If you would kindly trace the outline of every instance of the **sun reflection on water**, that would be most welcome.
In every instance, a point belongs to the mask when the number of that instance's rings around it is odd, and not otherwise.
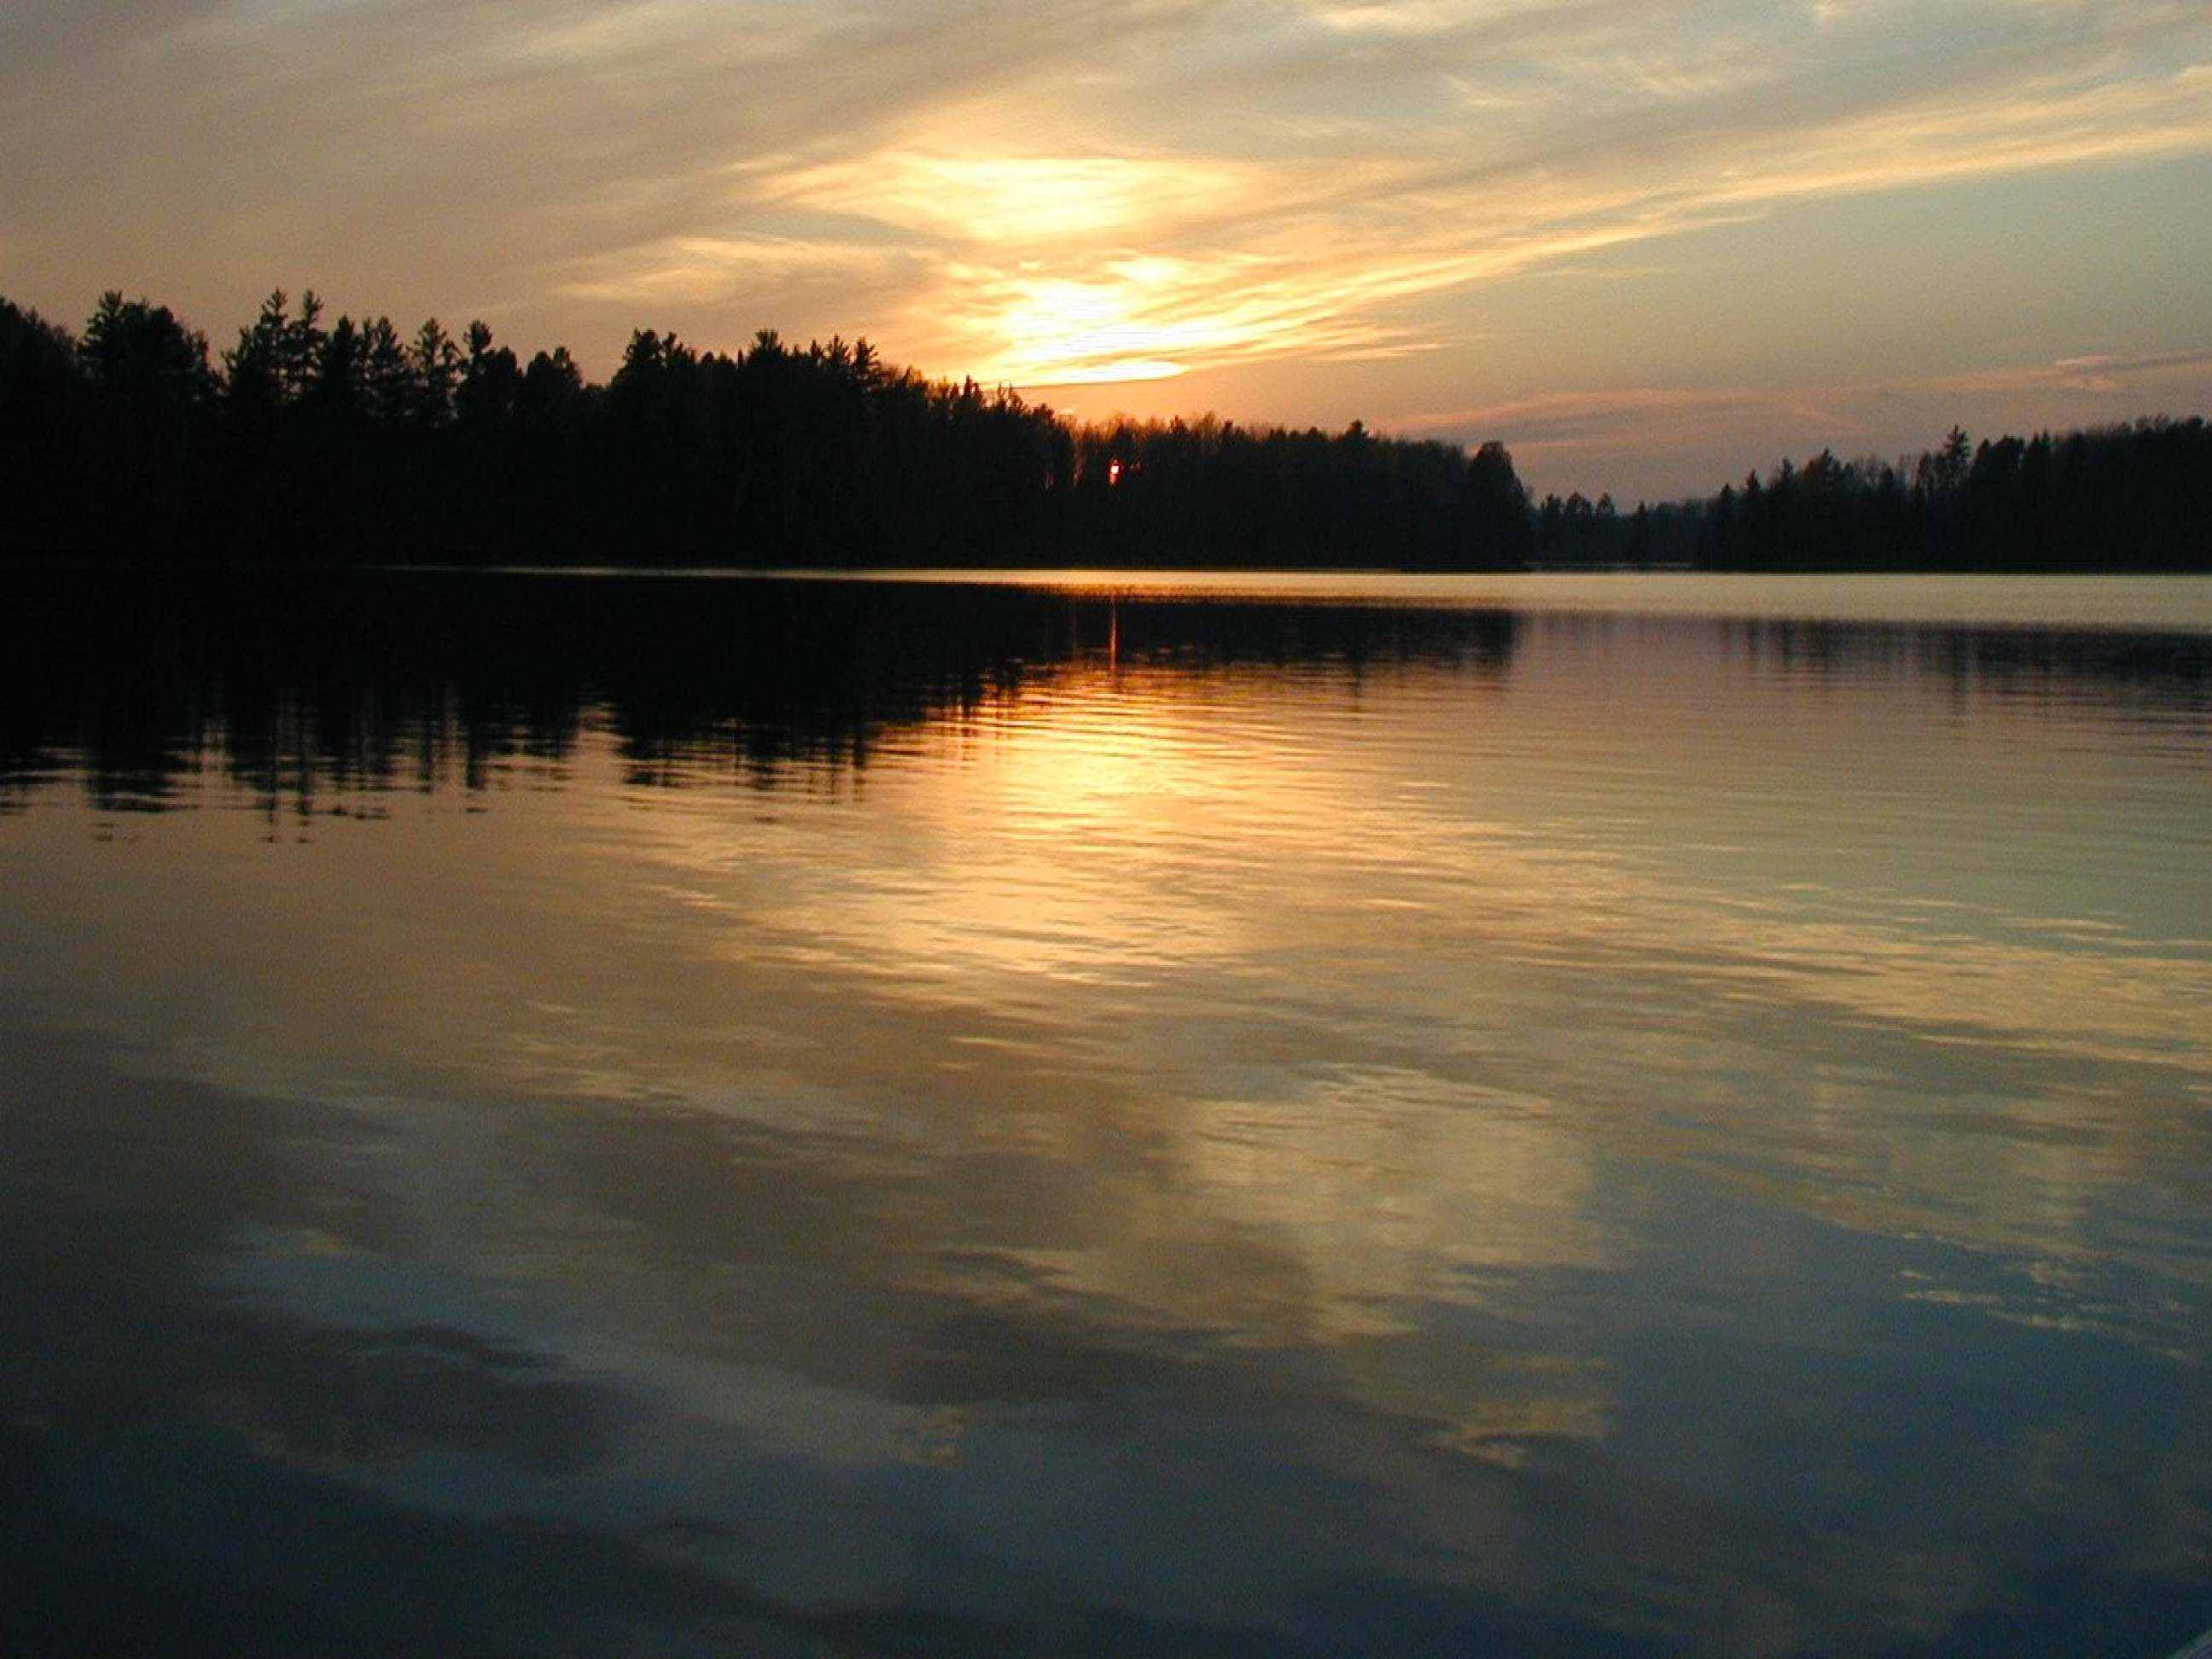
[[[517,713],[549,678],[474,688],[495,716],[414,776],[204,755],[185,774],[131,784],[56,741],[0,824],[0,1010],[24,1031],[0,1124],[0,1225],[57,1296],[173,1335],[179,1382],[142,1389],[149,1419],[237,1437],[257,1480],[291,1470],[417,1509],[462,1501],[632,1540],[652,1510],[647,1552],[795,1608],[907,1604],[929,1551],[957,1553],[995,1617],[1011,1582],[1254,1633],[1315,1585],[1367,1586],[1374,1626],[1414,1645],[1407,1597],[1525,1615],[1532,1648],[1603,1606],[1630,1632],[1691,1620],[1717,1651],[1824,1647],[1874,1628],[1903,1649],[2005,1597],[2099,1481],[2115,1551],[2181,1583],[2212,1458],[2201,1415],[2212,1091],[2211,702],[2186,675],[2138,679],[2128,651],[1989,648],[1907,630],[1474,611],[1432,628],[1387,611],[1179,608],[1125,594],[1009,611],[1004,653],[967,659],[945,639],[989,601],[974,590],[907,636],[913,681],[783,663],[762,701],[721,702],[751,640],[795,624],[776,587],[707,583],[647,604],[651,638],[708,603],[699,707],[656,721],[653,697],[579,691],[553,738]],[[125,1391],[76,1348],[25,1341],[27,1389],[90,1443]],[[1201,1564],[1146,1565],[1164,1532]]]

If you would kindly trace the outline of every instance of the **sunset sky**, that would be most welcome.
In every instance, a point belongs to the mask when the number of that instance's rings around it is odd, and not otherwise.
[[[76,325],[107,286],[171,303],[222,345],[270,287],[316,287],[335,309],[483,319],[524,351],[563,340],[604,375],[633,325],[671,327],[701,346],[738,347],[763,325],[794,336],[860,335],[933,374],[1012,382],[1080,416],[1189,412],[1506,442],[1536,488],[1656,496],[1705,489],[1784,453],[1917,450],[1956,418],[1975,431],[2089,423],[2212,406],[2212,8],[2201,0],[9,0],[0,19],[0,293]]]

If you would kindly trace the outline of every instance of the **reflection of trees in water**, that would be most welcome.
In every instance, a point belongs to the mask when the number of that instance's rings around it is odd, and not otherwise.
[[[16,638],[0,665],[0,808],[79,768],[104,809],[161,811],[191,778],[211,770],[267,802],[307,808],[320,791],[486,788],[506,762],[562,763],[588,720],[605,722],[635,784],[675,786],[723,773],[763,784],[793,765],[861,769],[884,733],[975,707],[1079,662],[1175,672],[1394,665],[1497,672],[1510,662],[1520,633],[1513,613],[1355,605],[1109,597],[1006,586],[402,574],[352,575],[276,585],[242,579],[148,584],[143,576],[64,572],[10,579]],[[2084,685],[2139,706],[2203,708],[2212,694],[2212,641],[2191,635],[1784,621],[1707,622],[1591,616],[1547,618],[1547,637],[1648,630],[1703,635],[1731,657],[1794,677],[1882,671],[1950,684],[2057,693]]]
[[[675,786],[720,770],[763,783],[792,764],[862,768],[884,732],[963,711],[1079,661],[1196,670],[1409,663],[1496,670],[1510,657],[1516,623],[1509,613],[1328,605],[1121,599],[995,586],[392,574],[286,584],[216,580],[189,586],[62,572],[14,581],[19,644],[0,665],[0,805],[79,768],[104,809],[162,811],[186,781],[211,769],[266,801],[307,809],[319,791],[487,787],[503,762],[561,763],[588,721],[605,720],[635,783]]]
[[[2212,638],[2197,635],[2135,633],[2112,630],[1882,625],[1827,620],[1734,621],[1722,625],[1735,655],[1786,672],[1881,669],[1950,682],[1955,689],[1977,682],[2014,684],[2024,689],[2074,682],[2136,703],[2202,708],[2212,695]]]
[[[717,774],[765,784],[796,765],[862,769],[884,733],[976,707],[1079,662],[1173,672],[1400,665],[1497,672],[1510,662],[1521,631],[1512,612],[1354,605],[1110,597],[1006,586],[402,574],[353,575],[275,585],[241,579],[170,584],[85,571],[10,579],[16,638],[0,665],[0,810],[77,770],[106,811],[162,811],[190,780],[211,770],[275,806],[308,810],[319,792],[488,787],[503,765],[517,759],[558,769],[588,721],[605,721],[635,784],[692,783]],[[1950,684],[2056,693],[2087,685],[2138,706],[2202,709],[2212,694],[2212,641],[2191,635],[1769,620],[1714,622],[1590,616],[1547,617],[1547,637],[1648,629],[1702,635],[1730,657],[1794,677],[1882,671]]]

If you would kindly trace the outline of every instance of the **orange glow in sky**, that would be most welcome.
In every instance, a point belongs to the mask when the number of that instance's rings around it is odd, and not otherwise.
[[[1954,0],[1931,10],[1885,0],[1673,0],[1612,9],[1561,0],[1105,0],[1082,7],[902,0],[539,0],[424,15],[378,0],[162,0],[141,8],[45,0],[8,23],[0,69],[0,293],[76,324],[100,289],[118,285],[169,301],[220,341],[271,286],[317,287],[336,307],[485,320],[525,349],[565,340],[604,374],[633,326],[671,327],[702,346],[738,347],[757,331],[869,337],[893,361],[1036,392],[1079,415],[1195,413],[1506,441],[1537,485],[1642,495],[1707,487],[1786,448],[1893,453],[1944,430],[2100,422],[2212,401],[2212,11],[2169,0]]]

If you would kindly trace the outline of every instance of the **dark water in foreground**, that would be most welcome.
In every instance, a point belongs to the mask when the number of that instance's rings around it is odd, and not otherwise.
[[[2212,1624],[2212,605],[2206,584],[1533,580],[1461,587],[1304,579],[1267,599],[957,586],[415,576],[292,592],[103,592],[76,579],[6,579],[0,738],[0,1648],[21,1651],[1567,1653],[2162,1655]]]

